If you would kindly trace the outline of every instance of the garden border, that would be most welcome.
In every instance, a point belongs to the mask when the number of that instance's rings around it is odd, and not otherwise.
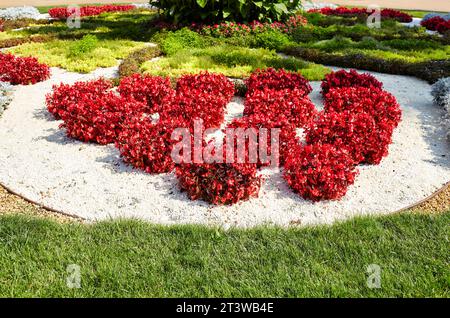
[[[12,190],[0,181],[0,186],[4,188],[7,192],[20,198],[28,202],[46,210],[52,212],[57,213],[86,222],[88,221],[87,219],[79,216],[48,207],[44,204],[38,203]],[[431,200],[441,193],[449,187],[450,187],[450,180],[446,184],[427,197],[414,204],[407,206],[390,214],[402,213],[408,210],[413,209]]]
[[[7,186],[5,185],[0,181],[0,186],[4,188],[7,192],[20,198],[27,202],[37,206],[46,210],[50,212],[58,213],[72,218],[84,221],[87,221],[87,219],[76,215],[59,210],[48,207],[45,205],[37,202],[28,198],[23,195],[19,194],[19,193],[12,190]]]

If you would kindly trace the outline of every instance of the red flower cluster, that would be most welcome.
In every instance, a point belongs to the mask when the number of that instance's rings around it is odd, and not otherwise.
[[[273,90],[296,89],[303,91],[304,95],[308,95],[312,90],[312,88],[307,79],[306,79],[298,73],[290,72],[285,71],[284,69],[276,70],[272,68],[269,68],[264,70],[258,70],[252,73],[250,77],[246,80],[247,92],[248,95],[253,94],[254,91],[263,89],[264,88],[268,88]]]
[[[253,21],[249,23],[224,22],[220,24],[210,25],[199,24],[193,23],[190,28],[202,34],[216,36],[221,36],[226,37],[244,35],[259,33],[271,30],[277,30],[285,33],[289,33],[299,27],[307,24],[307,19],[300,15],[292,16],[285,22],[262,23],[258,21]]]
[[[328,144],[314,144],[306,146],[296,145],[291,151],[285,163],[284,178],[292,189],[303,197],[314,201],[339,199],[345,195],[348,187],[354,183],[356,174],[353,160],[349,155],[346,149],[340,149]]]
[[[270,122],[291,123],[297,127],[301,127],[307,124],[317,112],[314,105],[310,100],[303,90],[296,88],[290,89],[276,90],[266,87],[259,90],[253,90],[251,94],[247,94],[245,102],[244,115],[247,116],[253,116],[261,123]]]
[[[343,7],[333,8],[325,7],[327,8],[316,9],[312,9],[307,12],[317,12],[326,15],[346,16],[369,15],[370,13],[364,8],[349,8]],[[380,13],[382,18],[394,19],[400,22],[407,23],[411,22],[413,20],[411,15],[405,13],[397,10],[391,9],[382,9]]]
[[[199,90],[204,93],[210,94],[214,96],[219,96],[227,101],[227,104],[231,100],[235,93],[235,89],[233,84],[227,77],[222,74],[214,74],[206,71],[199,74],[191,74],[185,75],[179,78],[176,85],[177,91],[182,92],[185,96],[190,95],[195,97],[194,93]]]
[[[93,81],[85,82],[77,82],[72,85],[65,84],[55,85],[54,84],[52,93],[46,94],[46,103],[48,111],[57,119],[62,119],[70,104],[78,104],[82,100],[93,100],[105,98],[108,90],[113,87],[111,82],[103,79]]]
[[[450,30],[450,20],[445,20],[444,18],[437,16],[438,17],[434,17],[427,20],[423,20],[421,21],[421,25],[427,29],[433,31],[437,31],[442,34]]]
[[[126,118],[135,114],[141,113],[146,106],[145,104],[115,95],[112,91],[102,95],[98,98],[82,98],[76,103],[68,104],[67,111],[62,113],[64,123],[60,126],[66,128],[66,132],[69,137],[86,142],[95,142],[101,144],[107,144],[115,141],[119,133]]]
[[[210,164],[205,163],[201,164],[182,164],[176,167],[176,174],[180,188],[186,192],[191,200],[196,200],[201,199],[207,202],[218,205],[230,205],[257,195],[261,184],[261,177],[257,175],[257,168],[256,164],[218,163]]]
[[[19,84],[24,85],[34,84],[38,82],[44,81],[50,77],[50,70],[48,66],[44,64],[39,63],[36,58],[30,57],[17,57],[11,54],[5,54],[0,52],[0,81],[8,82],[11,84],[15,85]]]
[[[131,98],[148,105],[146,112],[152,113],[161,111],[161,105],[164,98],[173,92],[169,78],[164,78],[156,76],[149,76],[137,74],[132,75],[122,79],[119,85],[118,90],[121,95],[122,96],[129,99]]]
[[[355,70],[353,69],[349,71],[342,70],[328,74],[322,82],[321,86],[322,90],[322,95],[326,95],[331,88],[344,87],[366,87],[378,90],[382,89],[383,84],[380,82],[373,76],[367,73],[360,74]]]
[[[80,16],[94,16],[99,15],[105,12],[116,12],[127,11],[135,9],[135,6],[131,5],[104,5],[100,6],[86,6],[80,7]],[[55,8],[51,8],[48,12],[51,17],[57,19],[65,19],[77,13],[75,8],[57,7]]]
[[[222,75],[211,74],[206,72],[199,75],[186,75],[181,77],[177,83],[177,90],[167,95],[163,102],[164,108],[161,113],[161,118],[163,119],[174,117],[183,117],[187,122],[191,122],[195,119],[202,119],[203,123],[206,128],[219,127],[224,120],[225,107],[234,95],[234,85],[227,78]]]
[[[174,163],[171,156],[172,146],[177,141],[170,139],[174,128],[180,127],[184,127],[185,123],[176,118],[164,121],[155,122],[148,114],[141,113],[126,120],[122,125],[122,129],[117,138],[116,146],[119,150],[124,161],[137,168],[144,170],[148,173],[162,173],[169,172],[174,168]]]
[[[379,127],[392,132],[393,129],[397,127],[401,119],[401,109],[395,97],[391,94],[383,90],[374,90],[370,88],[360,87],[344,87],[332,89],[325,96],[324,109],[328,112],[341,112],[347,110],[353,112],[362,112],[367,113],[374,118]]]
[[[297,142],[296,131],[296,126],[285,122],[270,122],[254,116],[245,116],[241,118],[234,119],[226,128],[230,128],[237,129],[241,128],[250,134],[255,132],[254,146],[257,149],[250,150],[250,135],[245,135],[245,153],[249,155],[251,150],[257,157],[257,163],[258,167],[270,165],[269,158],[270,156],[273,160],[276,155],[280,166],[284,165],[288,152],[291,147],[292,143]],[[272,153],[271,148],[272,128],[279,128],[278,145],[279,143],[278,153]],[[263,148],[265,146],[267,158],[262,158],[259,151],[260,143],[261,141]],[[267,133],[264,141],[260,136],[260,128],[267,128]],[[236,150],[238,146],[238,136],[235,134],[234,143],[234,151],[236,156]],[[250,158],[246,158],[246,162],[250,162]],[[249,131],[246,129],[253,129],[253,131]]]
[[[306,142],[309,144],[330,144],[339,149],[346,149],[356,164],[363,163],[378,164],[383,157],[387,155],[392,133],[385,130],[380,130],[372,116],[366,113],[344,111],[339,113],[335,112],[322,112],[318,117],[306,130]]]

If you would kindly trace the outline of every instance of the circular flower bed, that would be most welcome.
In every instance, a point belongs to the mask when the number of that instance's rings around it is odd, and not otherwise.
[[[290,187],[304,198],[315,201],[340,199],[354,181],[357,174],[356,165],[360,163],[378,164],[387,154],[393,131],[401,119],[401,112],[395,97],[382,90],[382,84],[369,74],[360,74],[353,70],[336,72],[329,75],[322,84],[322,92],[325,98],[325,109],[319,113],[307,96],[312,90],[310,84],[299,74],[269,69],[255,72],[246,82],[247,88],[244,117],[236,119],[224,126],[223,132],[226,136],[206,142],[204,134],[207,128],[220,128],[224,123],[225,109],[235,92],[233,83],[222,75],[206,73],[182,76],[176,83],[176,87],[172,88],[167,78],[133,75],[122,80],[116,92],[111,89],[111,83],[104,80],[56,86],[52,94],[47,96],[47,105],[50,112],[62,120],[68,136],[84,141],[96,142],[100,144],[115,143],[124,161],[149,173],[164,173],[174,170],[180,187],[193,200],[201,199],[214,204],[232,204],[258,195],[262,180],[258,173],[258,167],[269,165],[274,157],[284,168],[284,177]],[[173,153],[183,135],[177,128],[183,128],[189,142],[188,153],[183,153],[179,162],[174,159]],[[229,131],[240,127],[245,133],[241,139],[232,136],[232,144],[226,144]],[[304,128],[306,132],[306,144],[301,144],[296,135],[296,128]],[[197,136],[196,118],[202,122],[200,140]],[[250,154],[250,147],[256,147],[259,151],[256,160]],[[204,162],[205,150],[210,150],[212,161]],[[263,128],[271,133],[276,130],[277,137],[262,135]],[[243,158],[235,160],[239,149],[245,149]],[[192,143],[200,148],[200,161],[196,147],[192,152]],[[262,157],[261,146],[265,146],[266,154]],[[255,130],[252,141],[249,129]],[[228,158],[230,146],[233,154]]]

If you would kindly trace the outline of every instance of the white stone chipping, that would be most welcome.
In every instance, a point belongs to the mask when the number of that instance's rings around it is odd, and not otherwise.
[[[403,110],[403,119],[394,135],[394,141],[389,150],[390,154],[378,166],[359,166],[359,175],[342,200],[314,203],[303,199],[288,188],[279,171],[263,171],[266,178],[258,197],[232,206],[214,206],[201,201],[192,201],[179,191],[174,174],[150,175],[132,168],[123,163],[114,145],[102,146],[75,141],[66,137],[64,130],[58,128],[60,121],[55,121],[46,109],[44,101],[46,93],[50,92],[53,84],[68,83],[100,76],[113,76],[117,68],[103,69],[88,75],[76,74],[53,68],[50,80],[31,86],[16,86],[13,101],[0,119],[0,182],[12,190],[27,198],[52,208],[93,221],[114,218],[136,218],[160,224],[177,224],[192,223],[226,227],[249,227],[265,224],[271,224],[283,226],[331,223],[358,215],[391,213],[424,199],[450,180],[450,145],[445,138],[445,131],[440,124],[443,110],[433,104],[430,94],[430,85],[420,80],[410,77],[371,73],[384,83],[384,88],[396,96]],[[311,96],[315,104],[320,107],[319,82],[313,82],[314,91]],[[234,112],[243,110],[238,104],[242,102],[237,98],[229,107]]]

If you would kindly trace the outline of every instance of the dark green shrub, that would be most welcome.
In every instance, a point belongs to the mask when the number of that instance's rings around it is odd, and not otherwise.
[[[158,47],[147,47],[137,50],[132,53],[126,58],[123,60],[119,66],[119,76],[120,78],[132,75],[132,74],[141,72],[140,67],[144,62],[156,57],[162,55],[162,53]]]
[[[417,63],[411,63],[396,59],[386,59],[370,57],[363,54],[336,54],[324,52],[317,49],[298,47],[288,47],[283,50],[287,54],[320,64],[349,68],[353,68],[378,72],[382,73],[414,76],[430,83],[434,83],[441,78],[450,76],[450,59],[446,60],[435,60]]]
[[[401,50],[418,50],[433,49],[437,49],[442,46],[441,45],[440,43],[433,41],[429,40],[411,39],[395,39],[391,40],[388,40],[381,42],[385,45],[390,47],[391,48]]]
[[[167,19],[176,23],[181,22],[187,23],[208,22],[215,22],[225,20],[242,22],[243,21],[251,21],[255,20],[271,22],[275,21],[279,21],[294,13],[299,8],[300,0],[159,0],[151,3],[155,6],[163,10],[163,14]]]

